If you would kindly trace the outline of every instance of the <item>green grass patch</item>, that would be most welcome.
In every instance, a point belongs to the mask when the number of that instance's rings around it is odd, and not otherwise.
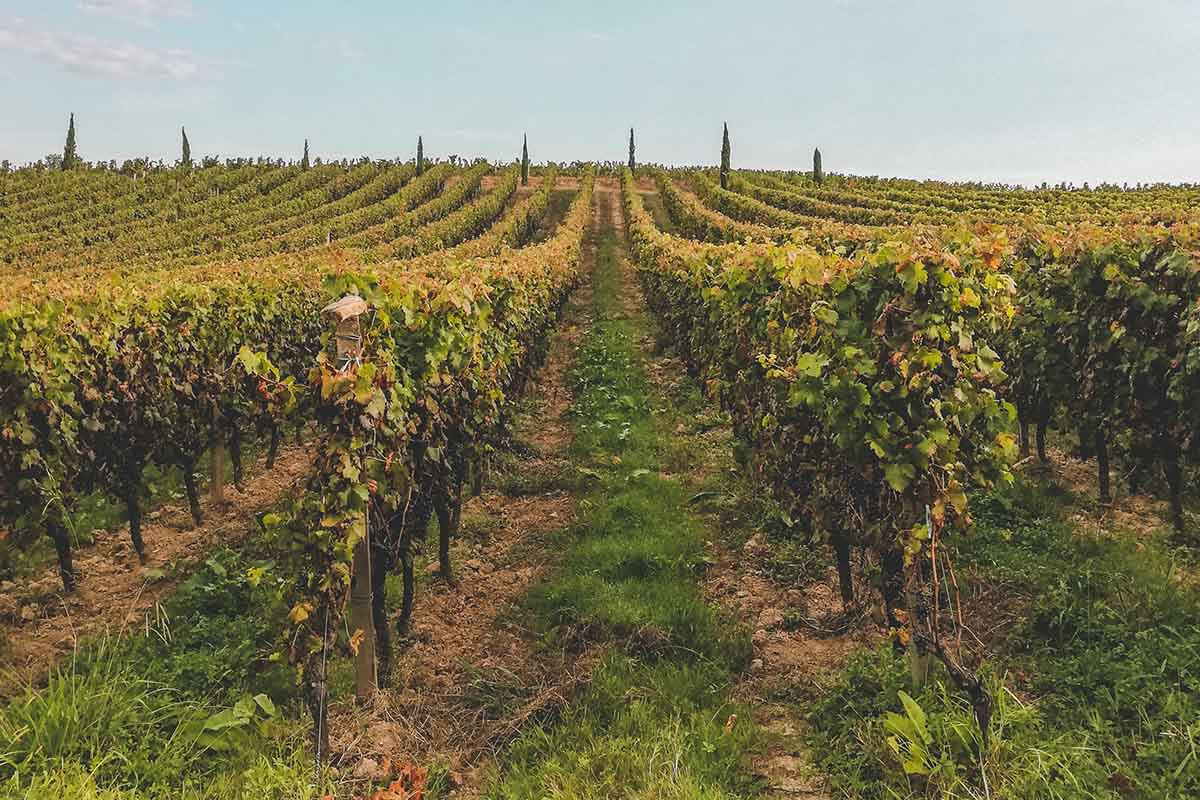
[[[982,497],[973,506],[978,528],[964,544],[959,566],[976,568],[986,584],[1002,587],[1005,600],[1021,610],[1020,622],[1004,637],[986,667],[991,694],[997,701],[992,743],[982,756],[992,798],[1169,798],[1200,795],[1200,600],[1181,589],[1175,577],[1177,554],[1160,544],[1140,544],[1123,535],[1084,533],[1065,520],[1069,496],[1038,485],[1022,484]],[[856,797],[979,797],[983,789],[977,737],[969,709],[958,694],[932,686],[915,699],[927,716],[929,775],[906,775],[887,737],[897,735],[888,724],[888,713],[904,713],[899,693],[907,687],[906,665],[886,649],[854,659],[828,694],[813,699],[814,751],[839,790]]]
[[[595,322],[582,343],[570,376],[574,390],[572,455],[581,472],[591,478],[577,523],[563,540],[566,556],[551,578],[531,591],[524,604],[549,643],[573,648],[587,642],[612,646],[585,691],[556,719],[527,728],[510,749],[488,795],[497,798],[609,798],[618,797],[709,798],[743,796],[754,789],[741,764],[758,735],[745,712],[731,731],[724,730],[727,717],[738,712],[726,696],[732,675],[747,664],[751,650],[748,636],[704,600],[696,580],[705,565],[702,530],[688,512],[688,494],[677,482],[659,477],[668,435],[680,421],[673,412],[657,413],[636,343],[643,333],[642,318],[625,316],[619,309],[616,239],[610,232],[602,241],[594,283]]]
[[[158,798],[310,797],[318,794],[305,748],[306,720],[296,719],[292,671],[270,656],[284,613],[282,579],[271,574],[271,564],[226,549],[216,554],[183,583],[145,631],[123,639],[107,639],[86,645],[52,674],[46,687],[27,691],[0,708],[0,798],[68,797],[93,798]]]
[[[605,800],[622,797],[655,798],[719,798],[750,795],[754,788],[742,770],[743,755],[754,745],[755,729],[742,723],[725,732],[727,716],[737,711],[725,699],[728,674],[717,665],[658,661],[651,665],[621,654],[611,654],[596,671],[588,689],[554,725],[533,728],[522,735],[507,754],[504,778],[489,792],[491,797],[511,800],[548,797]]]

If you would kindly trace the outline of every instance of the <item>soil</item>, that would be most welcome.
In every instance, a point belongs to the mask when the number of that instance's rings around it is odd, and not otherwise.
[[[1144,494],[1129,494],[1125,489],[1118,465],[1114,464],[1111,469],[1113,504],[1105,506],[1099,503],[1098,477],[1095,459],[1085,461],[1074,456],[1069,451],[1051,446],[1047,448],[1048,464],[1039,464],[1035,458],[1024,461],[1017,469],[1040,476],[1069,490],[1085,501],[1090,508],[1080,508],[1071,518],[1084,529],[1105,530],[1118,529],[1132,533],[1140,540],[1169,535],[1171,526],[1167,500]],[[1161,480],[1160,473],[1152,472],[1148,478]]]
[[[857,615],[852,625],[843,630],[843,607],[837,588],[836,572],[830,570],[823,579],[799,589],[781,585],[765,573],[764,566],[772,559],[771,546],[756,534],[739,549],[727,542],[710,542],[712,561],[705,586],[706,596],[753,630],[754,656],[750,670],[734,688],[733,700],[753,709],[755,720],[768,735],[768,745],[753,761],[753,769],[767,784],[766,798],[800,797],[832,798],[824,780],[812,764],[805,742],[807,723],[794,697],[818,695],[854,652],[877,644],[885,635],[868,617]],[[861,586],[855,588],[860,597],[868,597],[869,588]]]
[[[1067,512],[1067,518],[1081,534],[1100,538],[1123,537],[1132,540],[1139,549],[1149,544],[1167,542],[1170,547],[1181,543],[1172,525],[1165,481],[1160,469],[1147,470],[1145,486],[1155,494],[1129,494],[1123,465],[1116,461],[1110,465],[1111,504],[1103,504],[1099,502],[1098,473],[1095,459],[1082,460],[1070,450],[1065,437],[1054,435],[1047,449],[1048,463],[1039,463],[1035,456],[1020,463],[1017,470],[1065,489],[1078,498]],[[1184,588],[1200,589],[1200,566],[1193,558],[1182,558],[1176,566],[1173,577]],[[1185,511],[1192,527],[1191,539],[1184,539],[1184,544],[1195,545],[1193,508]]]
[[[151,610],[173,590],[189,569],[219,545],[236,545],[255,529],[255,514],[273,507],[304,474],[311,463],[310,453],[300,446],[282,450],[269,472],[261,461],[255,464],[241,491],[229,484],[225,489],[225,504],[215,508],[206,493],[202,498],[203,524],[194,528],[186,504],[167,504],[150,512],[142,529],[148,562],[141,564],[129,541],[128,528],[94,532],[94,544],[73,553],[78,582],[75,593],[64,597],[57,569],[52,567],[17,588],[15,621],[0,623],[0,637],[4,666],[0,671],[0,696],[10,696],[28,684],[41,685],[55,664],[83,641],[105,635],[122,635],[141,626]]]
[[[527,185],[522,185],[519,181],[517,187],[517,197],[521,199],[535,193],[540,186],[543,179],[541,176],[531,175]],[[493,173],[483,177],[480,185],[481,191],[485,192],[491,190],[501,182],[502,175]],[[564,178],[559,178],[556,184],[557,187]]]

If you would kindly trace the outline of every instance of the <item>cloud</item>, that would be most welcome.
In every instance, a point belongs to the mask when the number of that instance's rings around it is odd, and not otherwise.
[[[17,19],[0,22],[0,49],[10,49],[61,65],[85,75],[99,75],[122,79],[163,77],[178,80],[184,80],[196,77],[200,69],[199,60],[189,51],[177,48],[167,49],[156,49],[129,42],[108,41],[86,35],[34,29]]]
[[[191,0],[80,0],[76,7],[83,11],[130,21],[143,26],[149,26],[157,18],[168,18],[187,19],[194,16]]]

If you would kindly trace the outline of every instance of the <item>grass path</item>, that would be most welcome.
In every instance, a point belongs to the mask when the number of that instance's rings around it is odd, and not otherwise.
[[[706,574],[714,562],[717,517],[696,500],[727,490],[728,433],[722,416],[702,400],[678,361],[656,351],[653,325],[636,286],[627,258],[618,193],[598,191],[599,238],[593,274],[592,325],[584,336],[571,371],[573,431],[572,460],[589,481],[576,526],[562,543],[563,564],[524,601],[544,641],[576,653],[602,648],[604,653],[584,692],[558,714],[526,728],[499,762],[487,796],[499,798],[754,797],[775,782],[784,787],[798,785],[800,766],[773,761],[774,775],[763,770],[763,756],[787,744],[755,723],[756,709],[737,703],[736,686],[756,655],[749,628],[709,596]]]

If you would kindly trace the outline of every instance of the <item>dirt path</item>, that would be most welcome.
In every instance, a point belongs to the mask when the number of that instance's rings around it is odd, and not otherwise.
[[[262,460],[253,466],[241,492],[231,485],[225,489],[226,504],[215,508],[206,496],[201,500],[205,523],[193,529],[187,504],[168,504],[149,512],[143,533],[148,559],[142,566],[131,546],[127,527],[94,532],[95,545],[75,551],[74,562],[78,577],[77,592],[64,598],[56,568],[47,568],[32,582],[0,586],[0,597],[9,598],[6,620],[0,624],[0,696],[10,695],[29,683],[40,683],[59,659],[76,648],[81,641],[108,633],[120,634],[141,624],[148,610],[170,593],[193,565],[220,544],[238,544],[255,528],[255,514],[276,504],[311,464],[310,455],[302,446],[281,451],[272,470],[266,470]]]
[[[808,726],[803,713],[805,698],[821,694],[826,684],[855,651],[876,644],[885,635],[868,619],[842,630],[842,604],[836,588],[836,573],[831,570],[821,579],[801,588],[792,588],[772,575],[776,557],[769,542],[758,533],[739,547],[734,542],[714,542],[711,548],[715,564],[710,571],[705,591],[710,600],[723,606],[753,630],[754,656],[750,670],[734,689],[735,699],[753,708],[756,721],[768,734],[768,747],[754,762],[755,771],[765,779],[769,790],[765,797],[831,798],[822,776],[814,767],[804,741]],[[859,586],[860,596],[866,596],[869,587]]]
[[[519,613],[518,602],[554,562],[558,548],[550,541],[572,523],[575,513],[577,475],[567,453],[572,437],[566,416],[571,402],[567,374],[576,345],[590,324],[591,292],[586,283],[574,293],[551,343],[548,359],[527,391],[526,407],[514,423],[518,453],[496,469],[483,495],[465,503],[460,534],[451,549],[458,585],[448,585],[435,576],[436,562],[430,562],[418,584],[410,635],[396,647],[391,688],[381,693],[370,709],[357,708],[349,698],[331,707],[331,729],[338,732],[332,746],[337,753],[345,787],[358,795],[387,773],[387,765],[406,762],[438,766],[448,772],[454,797],[478,797],[499,751],[529,721],[565,705],[590,676],[593,658],[541,650]],[[595,257],[598,217],[584,245],[584,274],[588,274]],[[596,186],[596,193],[617,191],[614,183]]]

